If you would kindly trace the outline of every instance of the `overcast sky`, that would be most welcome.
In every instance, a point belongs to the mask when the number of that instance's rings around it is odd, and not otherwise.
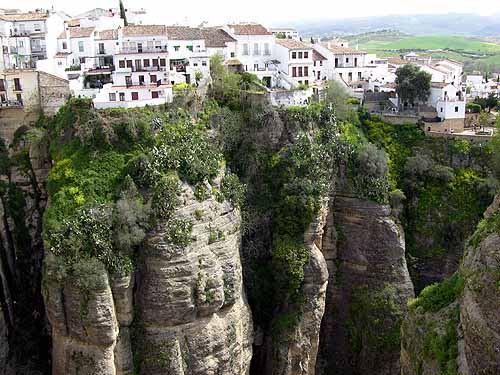
[[[490,15],[499,11],[498,4],[499,0],[348,0],[321,0],[303,1],[289,0],[252,0],[248,1],[226,0],[123,0],[126,8],[144,8],[148,11],[149,17],[148,21],[158,23],[188,23],[194,25],[204,21],[214,24],[230,21],[256,21],[271,25],[281,25],[289,21],[299,21],[311,19],[328,19],[395,14],[446,13],[452,12],[459,13],[478,13],[484,15]],[[37,7],[49,8],[53,6],[57,9],[65,11],[71,15],[75,15],[89,9],[97,7],[106,8],[118,6],[118,0],[20,0],[0,0],[0,7],[20,7],[24,10],[33,9]]]

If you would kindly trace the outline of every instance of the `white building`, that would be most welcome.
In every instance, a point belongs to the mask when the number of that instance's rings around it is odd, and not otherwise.
[[[230,36],[226,31],[221,28],[215,27],[211,28],[201,28],[203,34],[208,55],[212,56],[217,54],[222,56],[226,60],[232,59],[236,57],[236,47],[237,43],[236,39]]]
[[[313,49],[302,42],[292,39],[276,39],[275,50],[273,57],[278,61],[277,65],[281,73],[285,75],[287,81],[293,82],[293,86],[295,87],[302,84],[307,85],[311,84],[315,79],[313,71],[314,64],[313,61]]]
[[[313,74],[314,80],[318,81],[319,80],[327,80],[326,69],[326,65],[327,59],[316,50],[313,49]]]
[[[300,41],[300,37],[298,31],[294,28],[288,27],[285,27],[281,28],[270,28],[269,30],[275,37],[280,38],[278,37],[283,37],[287,39],[292,39]]]
[[[171,83],[194,83],[197,75],[208,78],[210,72],[209,67],[210,58],[205,45],[204,35],[200,28],[195,28],[183,26],[167,26],[168,46],[170,78]]]
[[[2,49],[2,64],[6,69],[11,68],[35,68],[37,60],[43,60],[49,58],[53,58],[57,52],[57,37],[64,28],[64,21],[69,17],[63,13],[50,11],[22,13],[16,12],[0,15],[0,34],[3,46],[7,47]]]
[[[230,36],[236,40],[236,53],[235,57],[242,66],[243,70],[257,75],[259,79],[265,81],[267,85],[271,87],[275,85],[277,80],[277,69],[274,63],[274,59],[272,55],[275,47],[275,36],[262,25],[255,23],[243,23],[241,24],[231,24],[224,27],[224,29]]]
[[[436,109],[437,115],[441,120],[456,119],[465,119],[465,110],[466,102],[464,93],[457,87],[450,83],[444,83],[432,82],[431,85],[430,94],[428,100],[428,104]]]
[[[95,108],[122,107],[136,107],[148,105],[156,105],[172,101],[172,87],[169,76],[169,65],[167,27],[163,25],[136,25],[134,26],[126,26],[118,31],[118,50],[114,56],[114,62],[115,70],[113,74],[113,83],[107,84],[97,95],[94,101]]]

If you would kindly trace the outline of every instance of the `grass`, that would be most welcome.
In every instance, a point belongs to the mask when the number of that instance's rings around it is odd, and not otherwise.
[[[359,41],[359,48],[367,52],[374,53],[382,57],[396,56],[409,51],[423,52],[427,55],[431,55],[436,58],[448,58],[462,62],[465,64],[466,71],[478,70],[489,71],[500,70],[500,44],[476,38],[472,38],[456,36],[443,36],[437,35],[425,36],[387,35],[374,33],[371,39],[365,34],[361,35]],[[356,37],[350,37],[352,46],[357,43]]]

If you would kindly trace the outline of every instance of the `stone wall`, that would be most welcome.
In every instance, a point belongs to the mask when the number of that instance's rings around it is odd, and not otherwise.
[[[39,94],[41,103],[41,109],[44,114],[48,116],[52,116],[56,114],[60,107],[64,104],[71,94],[69,86],[69,81],[53,75],[43,72],[38,72],[39,88]]]

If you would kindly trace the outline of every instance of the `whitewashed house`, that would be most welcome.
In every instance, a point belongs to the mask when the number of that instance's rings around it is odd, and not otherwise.
[[[273,56],[278,61],[277,65],[280,71],[284,76],[284,81],[292,83],[292,88],[301,85],[310,85],[315,79],[313,69],[314,65],[313,60],[313,48],[299,41],[292,39],[276,39],[275,49]],[[283,86],[286,87],[286,85],[283,81]]]
[[[316,50],[313,49],[313,80],[317,81],[322,80],[324,81],[327,80],[326,67],[327,58],[325,57]]]
[[[255,74],[260,79],[264,81],[268,87],[274,86],[277,79],[277,70],[273,53],[275,46],[275,36],[262,25],[255,23],[242,23],[238,24],[231,24],[224,27],[224,29],[230,36],[236,40],[236,53],[235,58],[242,67],[242,70]]]
[[[157,105],[172,101],[172,87],[169,76],[169,62],[167,28],[163,25],[134,25],[118,29],[118,49],[114,57],[113,83],[107,84],[97,95],[94,101],[95,108],[123,107],[138,107],[148,105]]]
[[[170,82],[173,84],[182,83],[194,83],[197,75],[201,74],[202,77],[207,78],[209,75],[209,65],[210,59],[205,44],[204,35],[200,28],[195,28],[183,26],[167,26],[169,63]]]
[[[2,43],[4,47],[2,51],[2,64],[5,69],[14,68],[25,68],[23,69],[35,68],[37,61],[54,57],[57,52],[57,37],[64,28],[64,21],[69,17],[63,13],[50,11],[40,11],[24,13],[15,10],[10,13],[0,14],[0,34],[2,34]]]
[[[209,28],[201,28],[205,42],[205,46],[210,57],[217,54],[222,56],[225,60],[234,59],[236,56],[236,46],[237,42],[235,38],[231,37],[226,31],[221,28],[217,27],[213,27]]]
[[[441,120],[458,119],[465,119],[465,109],[466,103],[465,96],[461,89],[456,87],[451,83],[446,83],[432,82],[431,85],[430,94],[428,100],[428,104],[436,109],[437,115]]]

